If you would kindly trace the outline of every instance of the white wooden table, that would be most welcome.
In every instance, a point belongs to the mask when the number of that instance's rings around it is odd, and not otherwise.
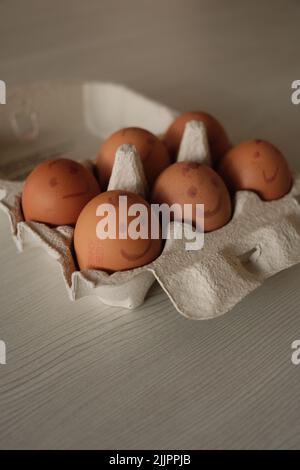
[[[17,254],[5,215],[0,213],[0,338],[8,344],[7,365],[0,367],[0,448],[300,448],[300,368],[291,364],[291,343],[300,337],[300,265],[276,276],[242,302],[230,313],[214,321],[192,322],[180,317],[157,285],[153,288],[146,303],[140,308],[131,312],[105,306],[88,298],[72,304],[68,299],[57,264],[39,249]],[[300,108],[290,103],[290,83],[299,77],[300,30],[299,25],[300,3],[295,0],[252,1],[220,0],[110,1],[2,0],[0,4],[0,76],[9,86],[53,78],[87,78],[122,82],[178,109],[205,109],[218,116],[225,124],[235,142],[252,136],[270,139],[284,151],[293,169],[300,170],[299,148]]]

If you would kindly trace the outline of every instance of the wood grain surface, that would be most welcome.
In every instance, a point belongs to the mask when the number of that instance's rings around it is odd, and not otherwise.
[[[18,254],[10,235],[6,216],[0,213],[0,338],[7,343],[7,365],[0,367],[0,448],[70,449],[75,448],[117,449],[160,448],[194,449],[209,448],[300,448],[300,368],[291,363],[291,343],[300,337],[300,265],[279,274],[245,299],[228,314],[214,321],[192,322],[180,317],[157,285],[152,289],[143,307],[131,312],[102,305],[93,299],[84,299],[72,304],[69,300],[57,264],[38,248]],[[253,137],[268,138],[284,151],[293,169],[300,170],[299,149],[300,107],[291,105],[291,81],[300,78],[299,62],[300,36],[299,22],[300,4],[297,0],[251,1],[229,0],[97,1],[1,0],[0,5],[0,78],[10,86],[47,79],[72,78],[111,80],[124,83],[179,110],[201,108],[219,116],[235,141]]]

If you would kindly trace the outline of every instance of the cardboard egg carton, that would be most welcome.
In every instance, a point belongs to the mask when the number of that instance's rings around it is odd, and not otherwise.
[[[264,202],[254,193],[247,191],[238,192],[235,197],[233,218],[225,227],[205,235],[204,247],[197,251],[186,251],[186,241],[191,239],[193,228],[185,225],[186,238],[178,239],[177,235],[182,233],[182,223],[172,222],[169,226],[169,235],[161,255],[149,265],[139,268],[110,275],[101,271],[78,271],[72,248],[73,229],[68,226],[51,228],[44,224],[33,222],[24,222],[21,206],[22,182],[0,180],[0,206],[8,215],[13,237],[20,252],[27,246],[41,246],[59,262],[69,295],[72,300],[93,294],[106,304],[128,308],[134,308],[142,304],[151,285],[157,280],[179,313],[190,319],[204,319],[213,318],[227,312],[250,292],[262,284],[264,280],[278,272],[300,262],[300,175],[294,175],[294,184],[290,193],[279,201]],[[101,139],[105,138],[118,128],[132,126],[144,127],[157,134],[162,134],[175,117],[176,112],[122,87],[114,84],[72,82],[68,83],[52,83],[18,90],[8,101],[9,107],[0,118],[6,123],[6,129],[12,128],[14,136],[8,149],[13,157],[23,148],[33,147],[40,160],[54,156],[49,149],[49,131],[52,136],[52,147],[60,148],[62,136],[73,136],[73,145],[68,156],[82,160],[87,157],[86,150],[93,139],[97,148]],[[108,189],[122,189],[136,192],[147,197],[148,190],[140,158],[135,148],[129,144],[118,149]],[[178,156],[178,161],[188,160],[211,164],[205,128],[201,122],[191,121],[186,127]],[[57,117],[65,114],[72,118],[71,128],[69,123],[63,135],[60,126],[58,134],[53,134],[54,118],[53,114]],[[66,93],[74,99],[70,110],[58,109]],[[24,159],[9,161],[6,167],[14,169]],[[20,113],[22,118],[18,125],[15,112]],[[25,133],[15,130],[22,123]],[[96,146],[89,156],[95,155]]]

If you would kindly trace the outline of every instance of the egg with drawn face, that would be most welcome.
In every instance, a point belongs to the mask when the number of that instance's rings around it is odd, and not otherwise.
[[[25,182],[22,194],[22,206],[24,217],[26,221],[36,221],[55,226],[64,225],[75,225],[77,219],[83,207],[96,195],[100,193],[100,186],[91,171],[78,162],[64,158],[57,158],[57,159],[45,161],[39,165],[30,173]]]
[[[151,214],[150,206],[140,195],[126,191],[115,190],[102,193],[89,202],[82,211],[75,226],[74,237],[74,246],[80,270],[94,269],[106,271],[110,273],[136,268],[148,264],[160,255],[162,248],[162,244],[158,218],[155,213]],[[157,238],[151,238],[151,227],[154,222],[157,228]],[[129,214],[129,211],[137,207],[136,203],[140,205],[141,211],[135,215]],[[127,206],[122,205],[120,198],[125,198]],[[137,235],[132,235],[132,223],[134,231]],[[106,232],[108,236],[104,238]]]
[[[220,228],[229,222],[232,213],[231,200],[227,189],[221,177],[211,168],[206,165],[194,162],[177,162],[162,172],[156,181],[153,189],[152,198],[153,202],[160,204],[166,203],[170,206],[178,203],[181,209],[177,212],[175,211],[174,219],[180,219],[181,212],[184,210],[183,204],[191,204],[192,210],[192,220],[188,220],[197,226],[199,216],[197,204],[204,204],[204,231],[209,232]]]
[[[186,112],[178,116],[168,129],[163,139],[172,157],[175,158],[179,150],[180,145],[184,132],[186,124],[190,121],[194,120],[203,122],[205,126],[213,163],[217,163],[229,149],[231,146],[229,139],[225,130],[219,121],[208,113],[200,111],[195,111],[191,112]]]
[[[141,158],[143,164],[145,175],[149,185],[151,186],[158,174],[171,163],[167,148],[160,139],[150,132],[144,129],[135,127],[130,127],[119,130],[111,135],[101,146],[97,158],[96,164],[101,187],[106,188],[112,171],[116,153],[119,147],[124,144],[130,144],[135,146]]]
[[[243,142],[233,148],[226,154],[219,167],[219,172],[222,176],[232,191],[245,190],[250,190],[255,192],[264,200],[269,201],[278,199],[284,196],[290,191],[292,184],[292,177],[287,163],[281,152],[269,142],[257,139]]]

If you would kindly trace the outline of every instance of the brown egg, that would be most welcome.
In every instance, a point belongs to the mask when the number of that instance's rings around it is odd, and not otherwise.
[[[55,226],[62,225],[75,225],[80,212],[85,205],[96,195],[100,193],[100,187],[91,171],[79,163],[69,159],[61,158],[46,161],[37,166],[29,175],[26,179],[22,195],[22,206],[25,220],[41,222]]]
[[[250,190],[254,191],[263,199],[267,201],[279,199],[290,191],[292,183],[292,177],[287,162],[279,150],[270,143],[262,140],[252,140],[241,143],[232,149],[226,154],[219,167],[219,171],[231,190],[235,191],[242,190]]]
[[[207,166],[194,162],[179,162],[170,166],[159,176],[154,185],[152,198],[155,203],[166,203],[170,205],[175,203],[180,204],[182,208],[184,204],[193,204],[192,217],[192,222],[196,224],[197,215],[196,208],[196,204],[204,204],[204,228],[205,232],[213,231],[223,226],[228,223],[231,217],[232,210],[230,197],[227,189],[222,179],[214,170]]]
[[[222,125],[212,116],[207,113],[199,111],[195,111],[193,112],[186,112],[177,117],[168,129],[163,139],[172,157],[175,158],[179,150],[181,140],[185,129],[185,125],[191,120],[202,121],[205,125],[213,163],[217,163],[228,150],[231,146],[229,139]]]
[[[140,196],[132,192],[115,190],[100,194],[87,204],[79,216],[75,229],[74,236],[74,245],[80,270],[91,269],[97,269],[106,271],[110,273],[117,271],[127,270],[142,266],[149,263],[159,256],[162,250],[162,242],[160,238],[156,239],[150,239],[151,229],[151,220],[150,205]],[[143,239],[142,238],[132,239],[128,231],[131,223],[136,217],[134,216],[128,216],[127,212],[124,214],[119,205],[119,196],[127,196],[127,204],[129,209],[133,204],[142,204],[145,209],[147,216],[146,234],[147,238]],[[107,217],[107,212],[102,215],[96,215],[97,209],[102,208],[104,211],[104,204],[110,204],[114,206],[116,213],[117,222],[116,227],[117,230],[115,239],[110,238],[102,239],[97,237],[97,227],[99,222],[104,222]],[[119,229],[122,235],[120,236]],[[106,231],[109,229],[102,229]]]
[[[117,149],[124,144],[133,144],[136,148],[140,156],[143,163],[146,178],[150,187],[160,172],[166,168],[170,163],[170,158],[166,146],[152,133],[144,129],[134,127],[122,129],[114,133],[104,142],[100,148],[96,163],[101,187],[106,188],[111,174]]]

